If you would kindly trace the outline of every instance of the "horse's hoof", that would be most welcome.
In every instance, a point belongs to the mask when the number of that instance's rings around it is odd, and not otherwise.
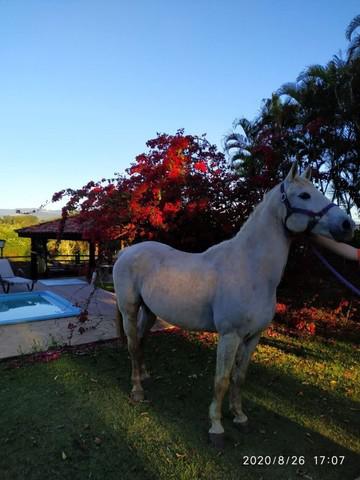
[[[225,446],[225,434],[223,433],[218,434],[214,433],[209,433],[209,442],[212,446],[218,450],[224,450]]]
[[[247,419],[245,422],[235,422],[234,420],[233,424],[237,430],[241,432],[242,433],[246,434],[250,433],[250,429],[249,422]]]
[[[135,391],[131,392],[131,397],[132,401],[137,402],[137,403],[140,402],[144,401],[144,392],[142,391]]]

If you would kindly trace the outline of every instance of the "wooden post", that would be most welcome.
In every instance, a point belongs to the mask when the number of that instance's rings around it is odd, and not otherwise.
[[[41,249],[43,262],[43,266],[42,269],[45,270],[40,273],[47,278],[48,276],[48,259],[47,238],[43,239],[42,240],[41,245]]]
[[[38,243],[35,238],[31,237],[31,252],[30,275],[32,280],[36,281],[38,278],[38,264],[37,260],[38,256]]]
[[[91,278],[92,274],[95,269],[96,265],[95,257],[95,253],[96,247],[95,242],[90,241],[89,244],[89,268],[88,275],[89,279]]]

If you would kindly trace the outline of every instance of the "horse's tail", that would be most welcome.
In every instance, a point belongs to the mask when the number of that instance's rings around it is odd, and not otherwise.
[[[117,336],[119,340],[119,345],[121,346],[126,345],[127,341],[127,338],[124,329],[123,322],[123,318],[119,308],[117,300],[117,296],[115,296],[116,300],[116,326]],[[116,260],[118,260],[123,253],[125,249],[121,249],[117,254],[116,256]]]
[[[120,346],[126,345],[127,341],[127,338],[124,329],[123,322],[123,318],[118,306],[117,301],[116,302],[116,322],[117,338],[118,336]]]

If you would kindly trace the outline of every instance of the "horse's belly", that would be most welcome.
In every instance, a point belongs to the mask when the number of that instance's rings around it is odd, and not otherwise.
[[[143,284],[141,291],[141,295],[145,304],[149,307],[151,311],[164,320],[174,325],[187,329],[215,331],[211,302],[212,298],[213,282],[208,275],[197,272],[164,270],[153,274],[150,279]]]
[[[207,331],[212,332],[217,330],[214,324],[212,315],[210,310],[207,312],[203,310],[189,308],[186,306],[173,304],[170,310],[160,305],[153,305],[151,309],[158,317],[173,325],[183,329],[192,330]]]

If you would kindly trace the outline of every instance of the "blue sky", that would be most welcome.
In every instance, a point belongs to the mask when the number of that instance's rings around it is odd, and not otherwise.
[[[351,19],[359,13],[359,3],[352,0],[304,0],[297,2],[278,0],[184,0],[175,2],[171,0],[0,0],[0,208],[37,207],[50,199],[54,192],[67,187],[78,188],[91,179],[107,178],[127,168],[136,155],[144,151],[146,141],[160,132],[173,133],[183,126],[188,134],[207,134],[210,141],[221,148],[223,136],[231,131],[233,120],[242,116],[254,118],[263,100],[284,83],[295,80],[298,74],[308,65],[327,62],[333,55],[346,48],[344,31]]]

